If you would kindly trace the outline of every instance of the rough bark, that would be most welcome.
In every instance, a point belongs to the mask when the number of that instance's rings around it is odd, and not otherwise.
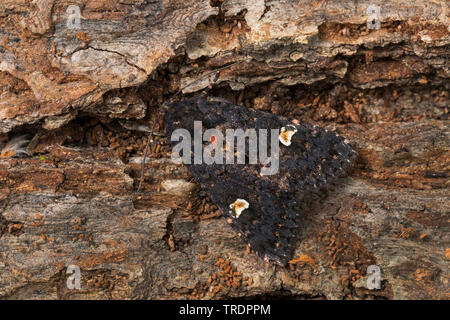
[[[254,1],[242,0],[208,1],[78,1],[38,0],[34,1],[7,0],[0,3],[0,141],[24,131],[35,136],[28,148],[32,157],[0,159],[0,297],[6,299],[110,298],[121,299],[209,298],[274,296],[331,298],[448,299],[449,227],[449,150],[448,101],[449,56],[448,5],[446,1]],[[182,87],[185,94],[209,88],[215,75],[200,77],[231,63],[238,63],[220,71],[210,95],[219,95],[240,104],[320,124],[343,135],[355,145],[361,157],[354,171],[327,194],[322,195],[302,219],[297,250],[288,268],[265,264],[250,252],[192,180],[185,167],[171,163],[166,145],[161,137],[147,162],[142,193],[137,193],[145,136],[134,130],[138,124],[149,127],[157,115],[155,109]],[[73,263],[82,269],[82,290],[68,290],[66,268]],[[367,265],[379,265],[383,278],[381,290],[367,290]],[[381,7],[381,29],[368,29],[366,9],[373,2]],[[66,8],[72,4],[81,7],[81,29],[68,29]],[[159,120],[157,130],[165,129]]]

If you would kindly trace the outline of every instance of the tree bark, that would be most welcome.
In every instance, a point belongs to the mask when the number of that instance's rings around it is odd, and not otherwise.
[[[27,158],[0,158],[0,298],[5,299],[173,299],[177,298],[282,297],[341,299],[448,299],[449,227],[449,125],[448,118],[449,38],[447,1],[332,1],[192,0],[186,1],[73,1],[81,12],[80,25],[76,27],[76,8],[69,10],[67,1],[51,0],[22,1],[7,0],[0,3],[0,142],[24,132],[32,135]],[[248,250],[183,166],[172,163],[165,137],[156,137],[147,161],[142,192],[136,193],[145,144],[145,132],[155,120],[158,133],[165,129],[157,108],[181,89],[183,97],[203,90],[205,94],[224,97],[235,103],[319,124],[344,136],[355,146],[361,157],[353,171],[326,194],[322,195],[302,218],[298,243],[293,259],[286,268],[265,264]],[[68,265],[75,265],[81,268],[81,289],[71,290],[66,286]],[[382,287],[376,291],[368,288],[367,267],[376,264],[381,270]],[[379,29],[366,9],[373,4],[380,8]]]

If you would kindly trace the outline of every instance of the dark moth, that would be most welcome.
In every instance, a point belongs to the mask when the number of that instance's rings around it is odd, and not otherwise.
[[[255,252],[266,261],[286,265],[292,255],[297,233],[298,219],[312,195],[332,184],[337,178],[345,175],[357,158],[357,154],[343,138],[322,128],[305,123],[297,123],[286,118],[272,114],[234,105],[223,100],[206,101],[200,97],[175,103],[166,108],[167,132],[170,139],[174,130],[181,128],[189,131],[194,137],[194,121],[202,121],[203,129],[215,128],[220,130],[225,134],[226,129],[269,129],[279,129],[288,126],[297,130],[293,135],[289,146],[279,144],[279,169],[277,174],[262,176],[261,171],[262,164],[219,164],[187,164],[188,168],[207,193],[213,202],[222,212],[225,218],[251,248]],[[238,216],[229,208],[237,199],[245,199],[250,205]],[[205,141],[205,145],[213,142]]]

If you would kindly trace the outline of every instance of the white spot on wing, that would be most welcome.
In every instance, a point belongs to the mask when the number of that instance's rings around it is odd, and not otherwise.
[[[237,218],[241,215],[244,210],[249,208],[249,204],[246,200],[242,199],[236,199],[236,201],[229,205],[231,206],[228,207],[234,211],[235,217],[236,218]]]
[[[282,127],[281,130],[279,137],[279,141],[284,145],[286,146],[290,146],[291,144],[291,140],[293,135],[297,132],[297,128],[295,126],[291,125],[287,125],[286,127]]]

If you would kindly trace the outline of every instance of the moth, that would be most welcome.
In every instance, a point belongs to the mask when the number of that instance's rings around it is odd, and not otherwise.
[[[238,150],[238,142],[230,147],[225,142],[223,148],[238,156],[244,152],[245,163],[226,164],[226,152],[222,153],[225,160],[221,163],[208,163],[195,161],[193,152],[189,153],[190,160],[187,166],[194,177],[206,192],[212,201],[221,211],[225,219],[250,247],[258,255],[265,261],[285,266],[291,258],[297,238],[297,229],[299,225],[299,218],[305,208],[305,204],[317,193],[333,184],[337,178],[345,176],[357,159],[357,153],[343,137],[319,127],[273,114],[235,105],[227,101],[219,99],[207,100],[199,97],[169,104],[164,110],[166,114],[167,133],[169,140],[176,129],[185,129],[192,137],[196,134],[194,122],[201,121],[203,134],[209,129],[216,129],[225,136],[227,129],[255,130],[260,138],[260,129],[265,129],[268,136],[266,141],[272,141],[274,132],[278,132],[279,147],[277,151],[278,169],[276,173],[268,175],[261,174],[267,163],[251,161],[249,138],[245,150]],[[201,143],[206,147],[217,142],[213,135]],[[191,144],[193,151],[195,142],[192,139]],[[171,141],[174,145],[180,141]]]

